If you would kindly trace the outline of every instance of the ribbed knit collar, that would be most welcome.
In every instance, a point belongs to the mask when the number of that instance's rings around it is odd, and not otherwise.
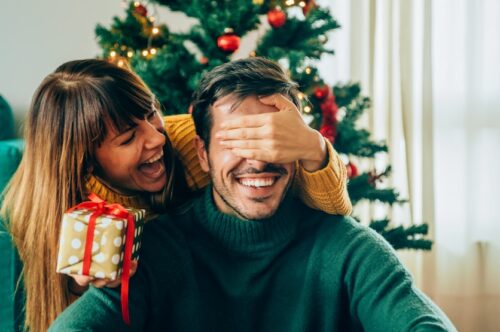
[[[204,194],[194,201],[194,212],[197,220],[208,233],[212,237],[227,250],[240,255],[254,255],[280,249],[294,238],[301,215],[300,210],[295,199],[288,194],[285,198],[276,212],[272,217],[260,220],[243,220],[233,216],[221,213],[215,205],[212,192],[212,184],[205,188]]]
[[[143,209],[150,210],[150,205],[145,198],[140,195],[126,195],[119,193],[108,186],[95,176],[91,174],[87,179],[85,184],[86,186],[87,193],[94,193],[104,200],[109,203],[117,203],[122,205],[126,207],[139,208]]]

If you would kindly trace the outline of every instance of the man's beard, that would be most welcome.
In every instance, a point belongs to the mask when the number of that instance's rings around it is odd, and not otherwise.
[[[221,183],[219,183],[213,170],[210,158],[208,158],[209,170],[213,187],[215,191],[227,206],[233,210],[239,218],[249,220],[256,220],[265,219],[273,216],[281,204],[293,182],[294,174],[290,177],[288,182],[281,195],[279,202],[273,210],[264,215],[260,215],[256,217],[250,216],[239,208],[226,184],[224,184],[224,179],[221,179]],[[272,164],[267,164],[262,171],[254,168],[248,168],[244,170],[233,173],[233,176],[237,176],[245,174],[256,174],[269,172],[282,174],[287,176],[288,172],[285,168]],[[267,198],[263,197],[258,197],[256,198],[252,198],[253,201],[259,203],[265,202]]]

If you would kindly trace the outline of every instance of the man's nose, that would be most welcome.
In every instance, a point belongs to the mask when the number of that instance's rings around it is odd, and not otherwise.
[[[264,170],[267,164],[267,162],[251,159],[246,159],[247,164],[253,168],[257,169],[258,170]]]

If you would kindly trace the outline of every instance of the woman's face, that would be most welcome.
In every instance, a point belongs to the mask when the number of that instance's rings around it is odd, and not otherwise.
[[[163,147],[166,141],[162,118],[157,111],[153,111],[142,120],[137,120],[135,126],[118,131],[108,125],[108,133],[103,142],[96,150],[96,156],[98,167],[96,174],[112,187],[124,193],[132,191],[157,192],[163,189],[166,184],[167,176],[164,163],[163,152]]]

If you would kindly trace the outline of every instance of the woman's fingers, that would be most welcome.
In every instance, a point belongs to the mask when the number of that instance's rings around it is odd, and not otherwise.
[[[266,125],[269,121],[269,113],[264,113],[260,114],[244,115],[243,116],[232,118],[227,119],[221,123],[220,128],[225,130],[237,128],[253,128],[260,127]]]
[[[121,284],[121,279],[119,278],[113,280],[106,278],[96,278],[88,276],[76,275],[70,275],[78,285],[84,287],[90,284],[97,288],[108,287],[115,288]],[[138,265],[138,261],[136,260],[131,261],[130,274],[130,278],[136,273]]]
[[[73,278],[73,279],[79,286],[84,287],[88,286],[95,278],[94,277],[79,275],[70,274],[69,276]]]
[[[266,105],[276,107],[278,110],[283,111],[298,110],[295,104],[290,100],[281,94],[274,94],[272,95],[263,97],[259,97],[260,102]]]
[[[265,127],[253,128],[242,128],[226,130],[222,130],[216,133],[216,138],[222,141],[229,140],[244,140],[261,139],[271,137],[272,133],[271,129],[264,126]]]
[[[111,282],[111,280],[107,278],[103,278],[105,279],[96,279],[91,282],[93,286],[97,288],[101,288],[105,286],[109,283]]]

